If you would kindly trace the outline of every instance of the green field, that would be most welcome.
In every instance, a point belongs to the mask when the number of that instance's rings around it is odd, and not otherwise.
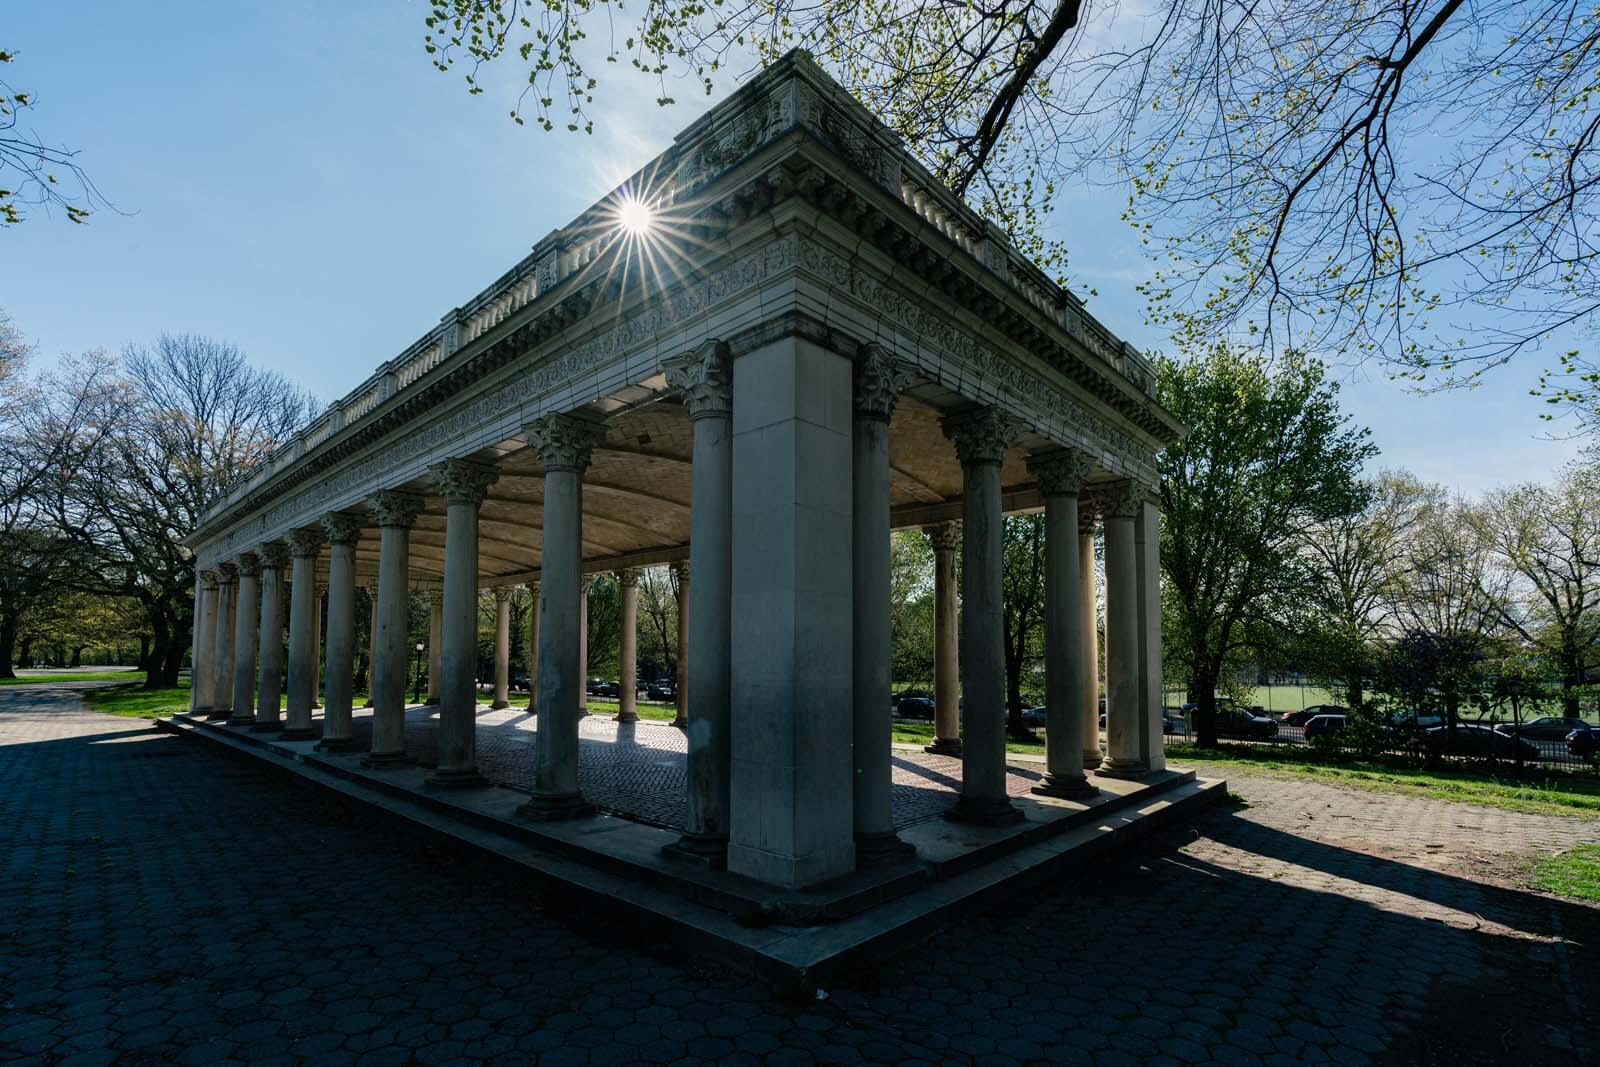
[[[0,685],[21,685],[54,684],[70,682],[143,680],[142,672],[126,670],[108,670],[104,671],[79,671],[27,673],[13,679],[0,679]]]
[[[1600,902],[1600,845],[1579,845],[1570,851],[1542,859],[1534,869],[1531,881],[1534,886],[1545,891],[1581,900]]]
[[[1259,706],[1271,713],[1280,713],[1300,710],[1307,707],[1324,704],[1343,704],[1342,698],[1323,688],[1308,686],[1259,686],[1248,691],[1244,702],[1249,706]],[[1179,707],[1187,702],[1186,692],[1179,690],[1167,690],[1163,698],[1168,707]]]

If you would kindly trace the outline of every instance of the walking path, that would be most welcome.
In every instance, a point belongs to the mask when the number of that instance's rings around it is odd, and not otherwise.
[[[1600,1029],[1600,911],[1511,887],[1523,858],[1600,837],[1600,823],[1357,792],[1312,782],[1243,777],[1231,785],[1248,802],[1124,849],[1090,872],[1038,891],[887,961],[813,1004],[784,1004],[739,976],[681,963],[636,930],[614,927],[604,912],[556,914],[504,871],[416,841],[351,804],[135,720],[88,713],[69,690],[20,687],[0,689],[0,1062],[39,1064],[356,1064],[767,1063],[1315,1063],[1568,1064],[1593,1062]]]

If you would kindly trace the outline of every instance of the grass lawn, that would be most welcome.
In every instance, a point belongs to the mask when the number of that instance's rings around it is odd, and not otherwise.
[[[189,702],[189,687],[186,680],[180,686],[166,689],[144,690],[141,682],[83,690],[81,696],[94,710],[110,714],[148,718],[166,717],[178,712],[187,711]]]
[[[1532,885],[1545,891],[1581,900],[1600,902],[1600,845],[1580,845],[1567,852],[1545,858],[1538,863],[1533,871]]]
[[[1207,751],[1188,744],[1171,744],[1166,749],[1169,761],[1195,768],[1200,774],[1238,772],[1282,778],[1304,778],[1373,791],[1472,803],[1526,813],[1567,815],[1600,819],[1600,780],[1590,776],[1546,772],[1538,775],[1399,767],[1373,762],[1331,763],[1312,754],[1278,750],[1258,753],[1245,747]]]
[[[892,739],[893,743],[925,745],[932,743],[935,736],[935,727],[931,724],[896,722],[893,726],[893,734]],[[1031,743],[1016,741],[1008,739],[1007,752],[1044,756],[1046,749],[1043,742]]]
[[[101,681],[123,681],[134,679],[142,681],[144,676],[140,671],[84,671],[53,673],[32,673],[23,675],[16,678],[0,679],[0,685],[54,684],[68,682]]]

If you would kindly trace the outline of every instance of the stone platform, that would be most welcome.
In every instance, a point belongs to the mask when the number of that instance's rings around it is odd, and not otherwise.
[[[895,751],[893,812],[899,834],[917,848],[917,861],[857,873],[805,892],[785,892],[726,872],[702,870],[664,860],[661,846],[676,840],[683,815],[684,740],[678,729],[649,720],[623,725],[597,715],[582,720],[580,770],[587,797],[600,809],[594,816],[563,822],[533,824],[514,815],[525,800],[537,733],[527,709],[479,710],[477,735],[480,770],[495,784],[482,790],[438,791],[424,785],[436,740],[437,708],[408,708],[407,749],[419,766],[374,772],[359,765],[371,724],[370,713],[356,713],[357,752],[319,753],[314,740],[290,741],[180,714],[160,727],[211,742],[243,756],[257,758],[441,837],[509,862],[589,912],[603,895],[607,917],[646,923],[693,951],[752,972],[780,986],[805,989],[857,961],[924,939],[952,921],[1033,886],[1194,808],[1222,800],[1225,785],[1175,768],[1139,782],[1096,778],[1102,792],[1087,804],[1032,796],[1043,768],[1017,759],[1007,765],[1007,786],[1026,819],[1011,827],[987,828],[953,824],[940,818],[959,792],[961,761],[918,751]]]

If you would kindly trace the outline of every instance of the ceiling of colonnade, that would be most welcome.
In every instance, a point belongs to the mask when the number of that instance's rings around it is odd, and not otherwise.
[[[583,546],[586,570],[597,571],[686,557],[690,530],[692,422],[677,400],[644,387],[633,387],[614,398],[619,409],[606,418],[604,442],[596,446],[584,480]],[[896,526],[912,526],[957,516],[962,489],[961,468],[940,427],[941,412],[930,404],[946,402],[946,396],[914,390],[898,402],[890,428],[891,502]],[[489,584],[529,580],[540,565],[543,519],[543,470],[537,454],[516,436],[478,455],[485,459],[498,452],[500,475],[480,510],[479,551],[480,582]],[[426,505],[411,533],[411,568],[414,578],[436,580],[442,575],[446,524],[444,502],[424,478],[406,487],[425,496]],[[1009,448],[1001,470],[1009,511],[1031,507],[1033,479],[1025,465],[1026,447]],[[357,547],[357,569],[364,577],[377,573],[378,529],[366,528]]]

